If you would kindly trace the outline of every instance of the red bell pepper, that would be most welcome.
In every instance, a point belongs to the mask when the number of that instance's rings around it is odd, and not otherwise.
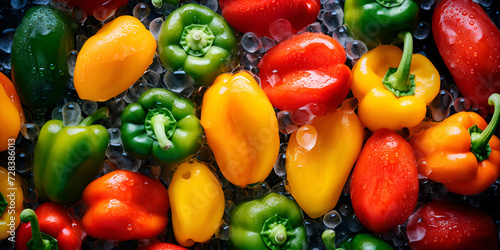
[[[86,15],[93,16],[97,19],[101,21],[105,20],[110,16],[114,14],[116,10],[122,6],[126,5],[130,0],[59,0],[59,1],[68,5],[72,7],[77,7],[82,8]]]
[[[488,104],[488,99],[491,94],[500,92],[500,31],[479,5],[471,0],[444,0],[437,4],[434,12],[432,22],[432,29],[434,38],[438,49],[444,61],[451,73],[456,84],[463,95],[470,100],[473,106],[481,106],[486,108],[492,110]]]
[[[33,218],[30,221],[37,217],[39,226],[33,226],[34,237],[32,237],[32,223],[22,223],[19,227],[16,236],[15,249],[26,250],[27,249],[27,243],[33,238],[34,249],[40,249],[35,242],[41,242],[40,231],[51,236],[57,240],[58,250],[76,250],[81,249],[82,241],[86,235],[79,222],[76,221],[69,217],[68,212],[63,206],[48,202],[41,205],[34,210],[36,216],[24,216]],[[27,213],[25,211],[32,211],[29,209],[25,209],[21,214],[21,219],[23,220],[23,215]],[[35,221],[33,224],[37,224]]]
[[[497,249],[498,243],[498,239],[497,228],[492,218],[487,214],[482,211],[472,207],[452,203],[448,201],[431,201],[419,209],[409,218],[407,226],[407,234],[409,242],[409,246],[414,250],[423,249],[427,250],[458,249],[466,249],[470,250],[475,249]]]
[[[148,177],[139,173],[129,171],[119,170],[107,174],[90,183],[84,190],[82,198],[84,202],[88,207],[83,219],[83,226],[88,235],[100,239],[117,240],[122,241],[138,239],[147,239],[158,235],[166,228],[168,220],[169,203],[167,190],[160,181]]]
[[[171,244],[170,243],[156,242],[157,243],[152,243],[146,246],[143,246],[138,249],[139,250],[186,250],[188,249],[177,245]]]
[[[388,129],[379,129],[369,138],[361,152],[353,171],[350,189],[350,194],[354,211],[357,217],[362,224],[371,231],[377,233],[384,233],[405,222],[414,210],[417,202],[419,189],[419,183],[415,157],[412,149],[409,143],[403,138],[394,132]]]
[[[249,32],[253,32],[259,36],[265,36],[272,37],[269,31],[269,25],[274,21],[280,19],[285,19],[289,21],[292,26],[294,34],[298,31],[315,21],[321,8],[320,0],[261,0],[257,1],[253,0],[219,0],[219,4],[222,11],[223,16],[231,26],[244,33]]]
[[[261,80],[261,86],[270,100],[273,106],[281,110],[291,110],[299,108],[309,104],[318,104],[323,105],[331,109],[335,109],[346,97],[350,90],[351,84],[351,76],[349,68],[344,64],[346,60],[346,56],[344,48],[333,38],[323,34],[317,33],[302,33],[284,41],[273,47],[263,56],[258,65],[259,69],[259,76]]]

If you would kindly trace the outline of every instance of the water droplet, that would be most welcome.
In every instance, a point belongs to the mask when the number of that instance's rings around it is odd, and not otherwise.
[[[329,31],[333,31],[340,27],[343,23],[344,13],[340,5],[336,5],[335,9],[334,9],[330,11],[325,11],[322,17],[323,23],[327,28]]]
[[[421,40],[426,39],[429,34],[431,29],[429,24],[426,22],[419,22],[415,31],[414,34],[413,34],[416,39]]]
[[[261,40],[259,39],[255,33],[251,32],[248,32],[244,34],[241,40],[242,47],[248,52],[250,53],[254,53],[258,51],[262,46]]]
[[[328,212],[323,216],[323,221],[324,225],[328,228],[333,229],[342,223],[342,219],[339,213],[335,210],[332,210]]]
[[[164,22],[163,18],[159,17],[152,20],[149,25],[149,30],[155,38],[156,39],[158,39],[159,34],[161,30],[161,28]]]
[[[310,150],[316,145],[318,135],[316,130],[313,126],[309,125],[308,125],[300,127],[297,131],[296,138],[298,144],[302,147],[309,151]]]
[[[29,140],[33,140],[37,138],[40,130],[39,126],[33,123],[27,123],[22,125],[20,130],[24,138]]]
[[[286,19],[280,19],[273,21],[269,26],[269,32],[274,40],[279,41],[281,41],[293,35],[294,31],[294,30],[290,22]]]
[[[348,56],[352,59],[358,59],[362,57],[368,50],[368,49],[365,43],[361,41],[357,40],[354,40],[346,44],[346,52]]]
[[[13,9],[21,9],[26,5],[27,1],[28,0],[11,0],[10,2]]]
[[[147,4],[143,3],[139,3],[134,7],[133,12],[133,16],[141,21],[141,22],[145,20],[149,16],[150,12],[151,11],[149,6]]]
[[[74,126],[79,124],[81,120],[81,110],[79,105],[75,102],[68,102],[63,106],[62,110],[63,122],[64,126]]]

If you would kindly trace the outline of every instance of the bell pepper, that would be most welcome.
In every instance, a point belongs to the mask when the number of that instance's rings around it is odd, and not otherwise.
[[[159,52],[160,58],[165,68],[173,70],[183,69],[198,85],[211,85],[216,77],[224,71],[224,65],[232,60],[236,56],[237,48],[237,40],[231,28],[223,18],[205,6],[194,4],[186,4],[172,12],[165,21],[160,31],[158,39]]]
[[[187,250],[186,248],[172,244],[168,243],[160,242],[155,242],[157,243],[152,243],[146,246],[143,246],[138,249],[139,250]]]
[[[216,232],[223,217],[225,204],[224,195],[221,185],[215,174],[204,164],[197,162],[186,162],[181,164],[172,177],[172,181],[169,187],[169,194],[172,212],[172,221],[175,237],[178,243],[185,247],[190,247],[197,242],[204,242],[209,240]]]
[[[427,58],[420,54],[412,54],[413,48],[412,35],[408,32],[401,32],[400,37],[404,42],[404,49],[403,54],[397,46],[382,45],[366,53],[354,66],[352,70],[353,80],[351,89],[354,95],[359,101],[358,114],[362,122],[372,131],[382,128],[387,128],[393,130],[416,126],[424,119],[426,112],[426,107],[438,94],[440,87],[440,76],[437,70]]]
[[[44,112],[50,107],[56,103],[63,93],[67,85],[69,78],[68,65],[66,57],[70,51],[74,49],[74,43],[75,37],[73,31],[75,24],[66,16],[58,10],[47,6],[38,6],[29,9],[26,13],[21,23],[16,30],[13,41],[11,58],[12,74],[12,78],[18,95],[21,101],[25,106],[34,111]]]
[[[493,94],[489,99],[490,104],[496,108],[489,126],[479,114],[471,112],[459,112],[449,117],[442,122],[427,129],[413,138],[411,142],[417,156],[419,173],[429,179],[443,183],[447,187],[448,191],[464,195],[471,195],[483,192],[496,181],[500,173],[500,140],[494,135],[500,119],[500,94]]]
[[[168,221],[169,201],[168,192],[161,182],[136,172],[122,170],[118,170],[107,174],[97,179],[89,184],[84,191],[82,199],[87,206],[87,210],[83,217],[82,223],[86,233],[94,238],[123,241],[138,239],[145,239],[157,236],[166,228]]]
[[[259,76],[262,81],[261,86],[269,98],[273,106],[281,110],[291,110],[299,108],[308,104],[318,104],[335,109],[345,98],[349,92],[351,85],[351,76],[349,68],[345,65],[346,57],[345,51],[341,44],[331,37],[318,33],[308,33],[306,32],[295,36],[278,44],[269,50],[263,57],[258,64],[259,72]]]
[[[2,129],[0,133],[0,152],[7,150],[10,144],[14,144],[19,133],[22,124],[24,120],[24,113],[21,104],[14,87],[11,81],[4,74],[0,73],[0,105],[2,108],[0,111],[0,122]]]
[[[228,22],[232,26],[243,33],[252,32],[260,36],[272,37],[269,30],[270,24],[279,19],[284,19],[288,20],[293,28],[295,33],[315,21],[321,8],[321,4],[319,0],[296,0],[292,1],[284,0],[243,1],[237,0],[220,0],[219,3],[223,16]]]
[[[389,250],[393,249],[391,246],[381,239],[371,234],[365,233],[361,233],[354,236],[340,243],[340,248],[336,248],[334,239],[336,233],[332,230],[325,230],[322,235],[322,239],[327,249],[328,250],[342,249],[347,250]]]
[[[167,165],[180,162],[192,155],[196,153],[200,146],[201,138],[203,131],[199,119],[196,117],[194,104],[189,100],[178,96],[174,93],[168,90],[156,88],[152,88],[141,94],[137,103],[129,104],[123,111],[121,115],[122,122],[121,131],[122,142],[126,151],[136,157],[145,160],[151,156],[157,162],[163,165]]]
[[[40,197],[48,199],[55,203],[65,205],[70,205],[80,200],[84,189],[98,174],[105,159],[105,153],[110,140],[107,129],[101,125],[92,125],[94,122],[107,117],[109,112],[107,108],[103,107],[83,120],[78,126],[64,126],[62,120],[53,120],[46,122],[40,131],[34,154],[33,175],[36,189]]]
[[[231,229],[229,243],[231,249],[238,249],[242,250],[249,249],[270,249],[274,250],[283,249],[295,250],[302,249],[307,249],[307,234],[304,225],[304,220],[302,212],[299,206],[292,200],[282,195],[275,193],[269,193],[260,199],[248,201],[237,205],[232,212],[230,218]]]
[[[498,228],[494,221],[488,214],[476,208],[450,202],[443,200],[436,200],[425,204],[424,206],[420,208],[409,218],[407,226],[407,234],[409,245],[411,249],[418,250],[465,249],[498,249]]]
[[[126,5],[130,0],[84,0],[86,1],[78,0],[57,0],[60,2],[68,5],[72,7],[79,7],[84,11],[86,15],[90,16],[94,16],[97,20],[101,21],[105,20],[114,14],[116,10],[122,6]]]
[[[391,130],[385,129],[380,129],[375,132],[367,141],[360,154],[355,166],[351,177],[350,194],[353,209],[358,219],[366,228],[375,233],[386,233],[398,225],[403,224],[413,212],[417,203],[419,191],[419,182],[414,153],[409,143],[403,138]]]
[[[370,49],[382,44],[392,44],[397,38],[399,32],[412,29],[416,25],[420,1],[416,0],[346,0],[344,6],[344,20],[346,25],[351,32],[354,38],[363,41]]]
[[[310,126],[317,132],[317,141],[312,149],[305,148],[297,141],[301,140],[300,129],[292,134],[289,140],[286,155],[286,159],[287,178],[289,185],[291,194],[304,211],[312,218],[318,218],[335,207],[354,164],[362,148],[364,137],[364,128],[355,113],[340,108],[335,111],[324,116],[320,116],[315,118]]]
[[[78,94],[81,99],[102,102],[118,95],[133,85],[144,73],[152,62],[156,51],[156,41],[154,37],[137,18],[131,16],[123,15],[106,24],[93,36],[86,41],[78,54],[74,72],[74,85]]]
[[[16,229],[19,227],[20,221],[19,215],[24,208],[23,202],[24,200],[22,185],[22,181],[21,177],[11,170],[10,172],[6,169],[0,166],[0,240],[8,238],[13,241],[15,234]]]
[[[248,187],[255,186],[264,181],[272,170],[278,156],[280,143],[277,119],[273,108],[267,97],[250,73],[246,71],[241,71],[235,74],[221,74],[206,92],[204,96],[201,114],[201,123],[205,130],[207,141],[222,173],[227,180],[239,187]]]
[[[86,235],[81,226],[80,222],[76,221],[69,217],[68,212],[63,206],[48,202],[45,202],[34,210],[28,209],[23,210],[21,214],[21,220],[26,223],[21,224],[16,234],[15,249],[24,250],[48,250],[52,249],[69,250],[79,250],[82,246],[82,242]]]
[[[500,93],[500,70],[498,66],[500,62],[500,31],[480,5],[471,0],[455,1],[446,0],[438,3],[434,11],[432,19],[432,31],[436,45],[460,92],[470,101],[473,106],[481,106],[489,109],[488,100],[489,96],[494,93]]]

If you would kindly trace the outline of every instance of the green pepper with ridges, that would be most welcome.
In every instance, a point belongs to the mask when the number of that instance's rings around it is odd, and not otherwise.
[[[280,194],[274,193],[269,193],[260,199],[244,202],[236,206],[230,216],[231,232],[229,242],[231,249],[270,249],[275,250],[284,249],[295,250],[307,248],[307,237],[306,230],[304,226],[304,220],[302,211],[296,202]]]
[[[224,71],[226,71],[226,64],[232,60],[236,60],[237,44],[237,40],[234,33],[229,25],[222,17],[206,7],[195,4],[186,4],[171,13],[165,21],[159,34],[158,41],[158,46],[160,58],[164,66],[168,69],[174,70],[183,69],[187,74],[191,76],[198,85],[211,85],[216,77]]]
[[[199,120],[196,116],[194,104],[189,100],[178,96],[174,93],[165,89],[153,88],[148,90],[141,95],[136,103],[129,104],[121,113],[122,124],[120,129],[123,146],[128,153],[140,159],[146,160],[151,156],[158,164],[167,165],[177,163],[182,161],[195,154],[201,145],[201,138],[203,130]]]
[[[62,120],[52,120],[45,123],[40,132],[35,149],[34,158],[33,175],[36,189],[40,197],[46,198],[55,203],[63,205],[70,205],[80,200],[84,189],[98,174],[105,159],[105,153],[110,140],[107,129],[101,125],[91,125],[97,121],[108,117],[109,113],[108,108],[104,107],[98,110],[83,120],[76,126],[64,126]]]
[[[68,71],[67,56],[70,51],[74,49],[74,42],[75,40],[73,31],[76,26],[71,20],[60,11],[51,7],[45,6],[37,6],[29,9],[23,19],[16,31],[13,39],[11,59],[12,73],[13,82],[20,99],[24,105],[34,111],[45,112],[47,108],[55,104],[63,93],[66,87],[70,76]]]

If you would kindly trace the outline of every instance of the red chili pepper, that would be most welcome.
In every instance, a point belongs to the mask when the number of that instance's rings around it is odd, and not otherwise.
[[[344,48],[333,38],[323,34],[315,33],[302,33],[280,43],[269,50],[263,57],[258,64],[259,70],[259,76],[262,82],[261,86],[270,100],[273,106],[281,110],[291,110],[299,108],[308,104],[322,104],[334,109],[344,100],[349,92],[351,85],[351,76],[349,68],[344,64],[346,60],[346,56]]]
[[[41,205],[37,208],[34,211],[38,219],[40,231],[53,237],[56,239],[59,250],[76,250],[81,249],[83,239],[86,235],[82,228],[80,223],[69,217],[68,212],[63,206],[48,202]],[[28,249],[26,245],[32,238],[32,234],[31,223],[22,223],[17,231],[15,245],[15,249],[26,250]]]
[[[481,106],[492,111],[488,103],[488,99],[491,94],[500,92],[500,31],[479,5],[471,0],[444,0],[437,5],[434,12],[432,22],[432,29],[435,42],[440,53],[444,61],[451,73],[456,84],[463,95],[469,99],[474,106]]]
[[[130,0],[58,0],[61,2],[73,7],[79,7],[85,11],[86,15],[97,17],[95,18],[101,21],[106,19],[110,16],[114,14],[116,10],[122,6],[127,4]]]
[[[152,243],[146,246],[141,247],[137,250],[187,250],[186,248],[176,245],[168,243],[158,242],[156,243]]]
[[[261,0],[257,1],[253,0],[220,0],[219,3],[223,16],[231,26],[244,33],[249,32],[253,32],[259,36],[265,36],[272,37],[269,31],[269,25],[274,21],[280,19],[287,19],[295,30],[294,33],[315,21],[321,8],[321,4],[319,0]]]
[[[423,249],[427,250],[458,249],[466,249],[470,250],[475,249],[497,249],[498,242],[498,237],[496,225],[490,216],[482,211],[472,207],[452,203],[448,201],[431,201],[419,209],[409,218],[407,228],[407,234],[409,241],[409,246],[414,250]]]
[[[379,129],[368,139],[362,151],[354,168],[350,189],[350,194],[353,208],[357,217],[362,224],[371,231],[377,233],[383,233],[387,232],[396,226],[405,222],[408,217],[412,214],[417,203],[419,187],[418,175],[415,157],[412,149],[408,142],[396,133],[388,129]]]

